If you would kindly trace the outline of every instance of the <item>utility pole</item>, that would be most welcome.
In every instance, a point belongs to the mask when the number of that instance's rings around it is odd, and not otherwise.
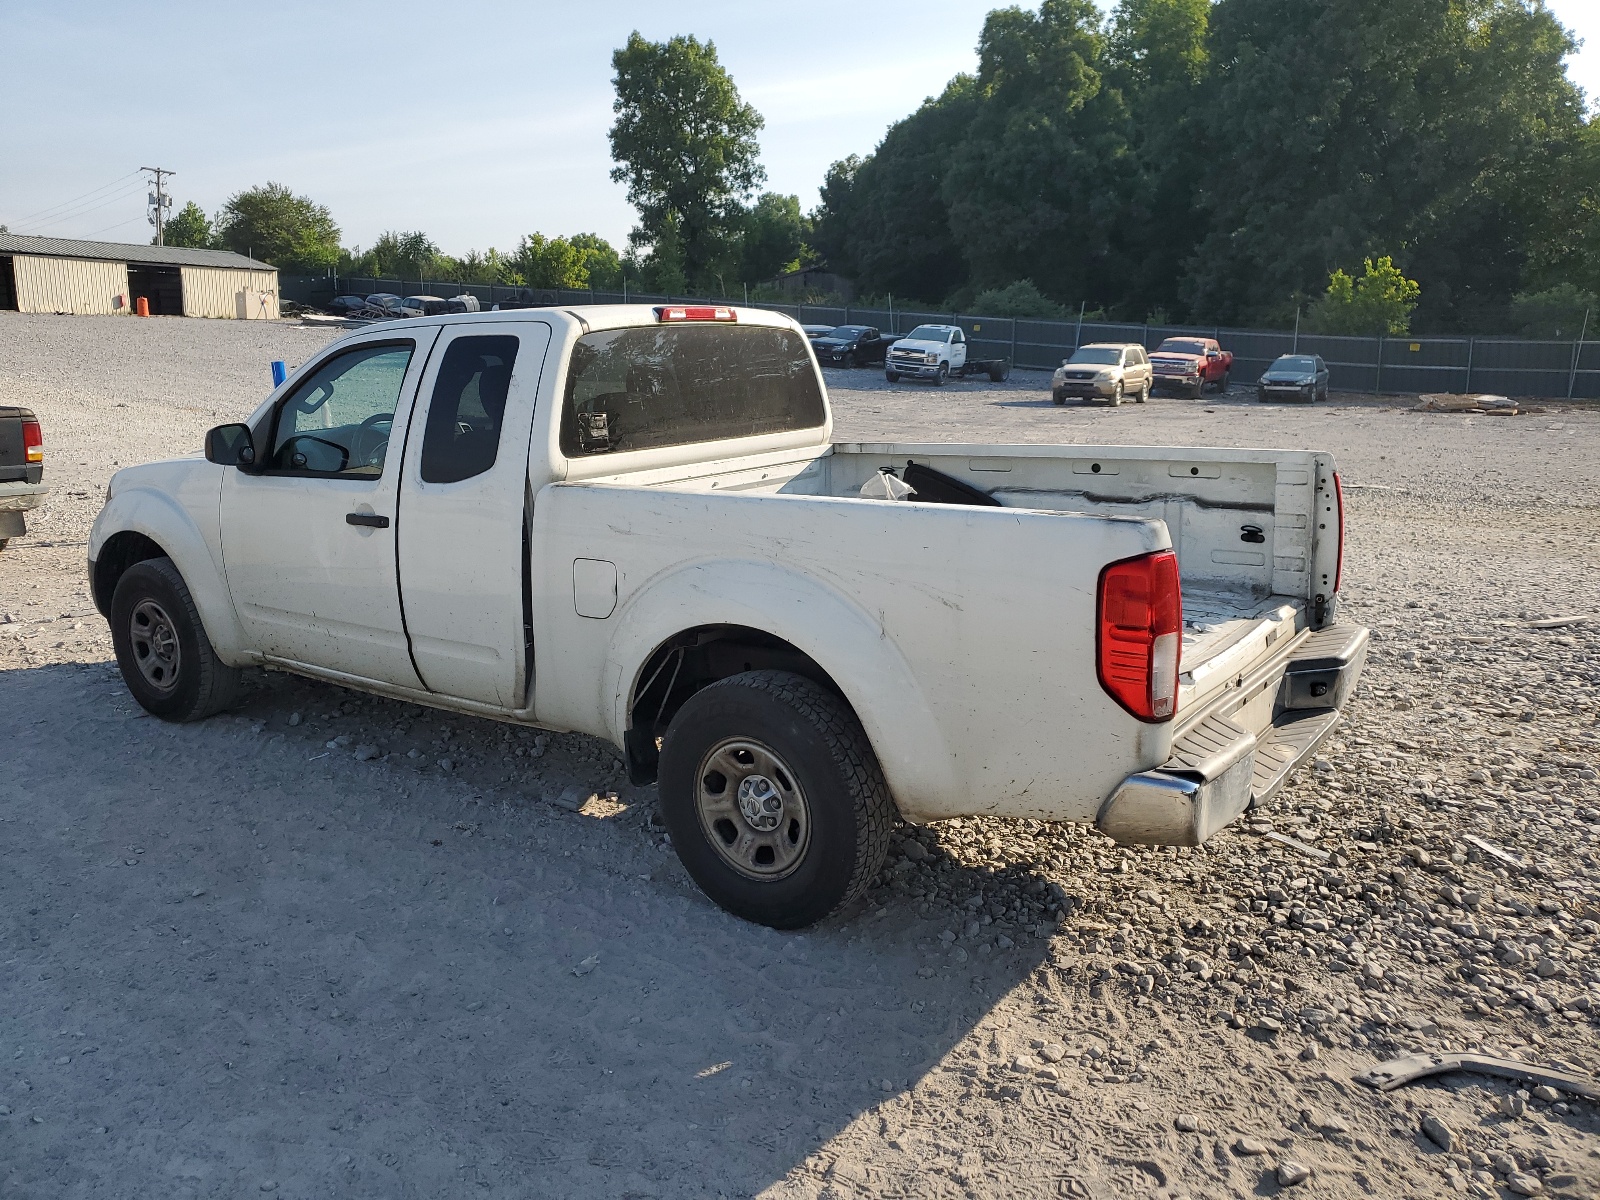
[[[173,170],[157,167],[142,167],[138,169],[152,174],[155,191],[149,195],[149,204],[151,211],[149,222],[156,228],[156,245],[164,246],[164,227],[167,211],[171,206],[171,197],[165,193],[164,178],[177,174]]]

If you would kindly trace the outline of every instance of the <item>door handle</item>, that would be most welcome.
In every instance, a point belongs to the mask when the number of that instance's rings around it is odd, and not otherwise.
[[[374,528],[388,528],[390,524],[389,517],[372,513],[352,512],[346,515],[346,523],[353,526],[362,526]]]

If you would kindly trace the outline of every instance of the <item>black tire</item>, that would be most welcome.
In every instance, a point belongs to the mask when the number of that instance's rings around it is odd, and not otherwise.
[[[151,714],[173,722],[195,722],[223,710],[238,698],[243,673],[219,661],[206,633],[189,589],[172,561],[164,557],[137,562],[122,575],[112,597],[110,620],[115,654],[125,682],[135,699]]]
[[[1216,389],[1219,394],[1224,394],[1228,392],[1231,380],[1231,371],[1225,371],[1223,376],[1217,382]]]
[[[933,380],[934,386],[943,386],[948,380],[950,375],[950,371],[948,363],[940,363],[937,373]]]
[[[1145,404],[1149,399],[1151,392],[1151,383],[1147,380],[1141,385],[1141,389],[1136,399],[1136,403],[1141,404]]]
[[[1008,380],[1010,371],[1009,363],[1005,364],[994,365],[989,368],[988,375],[991,382],[999,383]]]
[[[0,552],[3,552],[5,548],[9,545],[10,538],[0,539]]]
[[[1124,396],[1123,381],[1118,380],[1116,384],[1112,395],[1109,402],[1112,407],[1122,406]]]
[[[847,352],[841,357],[840,366],[847,369],[854,369],[857,365],[857,358],[854,352]]]
[[[1257,399],[1258,397],[1258,402],[1264,403],[1268,401],[1268,397],[1266,392],[1263,388],[1258,388]]]
[[[1054,404],[1060,406],[1065,404],[1066,397],[1064,393],[1058,390],[1053,390],[1052,395],[1052,400]]]
[[[1203,394],[1206,384],[1203,375],[1194,385],[1190,395],[1190,399],[1197,399]]]
[[[662,743],[658,777],[662,815],[682,864],[709,898],[737,917],[776,928],[795,929],[810,925],[858,899],[883,865],[895,812],[880,766],[859,721],[842,700],[806,678],[780,671],[751,671],[726,678],[695,692],[675,715]],[[742,847],[764,835],[735,812],[716,817],[718,798],[737,786],[712,764],[727,757],[729,744],[746,742],[777,760],[776,778],[789,783],[778,828],[765,834],[783,852],[803,835],[790,865],[760,863],[761,848],[748,858],[749,871],[733,864]],[[787,812],[796,794],[806,827],[795,834]],[[744,785],[766,777],[753,772],[738,783],[739,813],[746,801]],[[721,780],[720,791],[706,781]]]
[[[886,370],[885,375],[886,381],[890,383],[897,383],[901,377],[898,373],[891,370]]]

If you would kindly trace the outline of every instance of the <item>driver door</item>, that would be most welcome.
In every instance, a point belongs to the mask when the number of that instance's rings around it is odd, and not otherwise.
[[[254,432],[258,469],[227,471],[221,493],[220,526],[225,569],[237,615],[254,648],[270,658],[411,688],[422,687],[411,659],[399,601],[395,540],[401,452],[416,390],[438,330],[435,326],[342,346],[337,352],[304,369]]]

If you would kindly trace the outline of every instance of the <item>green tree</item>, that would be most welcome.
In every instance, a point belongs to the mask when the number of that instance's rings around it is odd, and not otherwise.
[[[806,223],[802,215],[798,196],[769,193],[762,194],[747,213],[742,238],[738,277],[741,282],[750,283],[769,280],[780,273],[798,268],[805,245]]]
[[[1582,98],[1561,67],[1572,40],[1543,5],[1527,0],[1221,0],[1213,11],[1210,76],[1196,111],[1204,115],[1209,164],[1200,184],[1206,232],[1183,270],[1190,310],[1210,321],[1252,321],[1280,311],[1290,295],[1319,286],[1330,268],[1387,246],[1402,246],[1427,295],[1417,318],[1432,327],[1469,325],[1488,313],[1500,313],[1524,277],[1541,233],[1559,228],[1559,198],[1572,176],[1583,123]]]
[[[163,241],[166,246],[192,248],[212,248],[215,244],[215,237],[210,220],[199,206],[191,200],[173,216],[167,219],[163,227]]]
[[[535,233],[524,237],[511,261],[515,269],[528,287],[582,290],[586,288],[607,289],[621,285],[621,262],[616,250],[604,239],[593,233],[551,238]]]
[[[1513,297],[1510,306],[1510,321],[1515,331],[1532,338],[1575,339],[1584,334],[1586,322],[1593,329],[1600,318],[1600,307],[1594,294],[1568,282],[1541,291],[1521,293]]]
[[[730,269],[747,196],[765,179],[756,136],[764,121],[752,106],[742,101],[731,77],[718,61],[714,43],[682,35],[660,44],[645,40],[636,30],[613,56],[616,118],[609,135],[615,167],[611,178],[627,184],[628,199],[639,210],[639,225],[630,236],[631,245],[647,253],[657,275],[680,274],[689,287],[703,289],[716,285],[717,275]]]
[[[1067,314],[1064,306],[1049,299],[1029,280],[1022,280],[998,289],[991,289],[977,294],[967,307],[975,315],[1017,318],[1062,318]]]
[[[312,274],[321,272],[340,263],[340,232],[327,209],[275,182],[237,193],[226,201],[216,218],[217,237],[223,247],[270,263],[283,271]]]
[[[1365,259],[1363,274],[1356,279],[1338,268],[1331,275],[1326,292],[1311,306],[1307,324],[1315,331],[1330,334],[1369,335],[1380,334],[1399,335],[1409,331],[1410,320],[1420,294],[1420,286],[1397,269],[1388,255],[1375,260]]]
[[[385,231],[367,252],[353,251],[347,273],[355,275],[417,281],[448,276],[437,245],[422,231],[405,232]]]
[[[815,248],[833,270],[852,279],[863,293],[936,303],[967,283],[969,271],[962,240],[953,229],[943,189],[951,157],[964,138],[979,104],[972,76],[958,74],[939,97],[927,99],[916,112],[891,127],[870,157],[845,159],[831,166],[821,192],[821,203],[813,215]]]
[[[974,288],[998,287],[1020,278],[1032,278],[1046,294],[1060,300],[1107,295],[1124,287],[1129,267],[1117,232],[1133,178],[1128,111],[1119,90],[1105,86],[1106,41],[1093,0],[1043,0],[1037,14],[1014,8],[990,12],[980,37],[975,116],[952,154],[942,190],[952,228],[958,231]]]

